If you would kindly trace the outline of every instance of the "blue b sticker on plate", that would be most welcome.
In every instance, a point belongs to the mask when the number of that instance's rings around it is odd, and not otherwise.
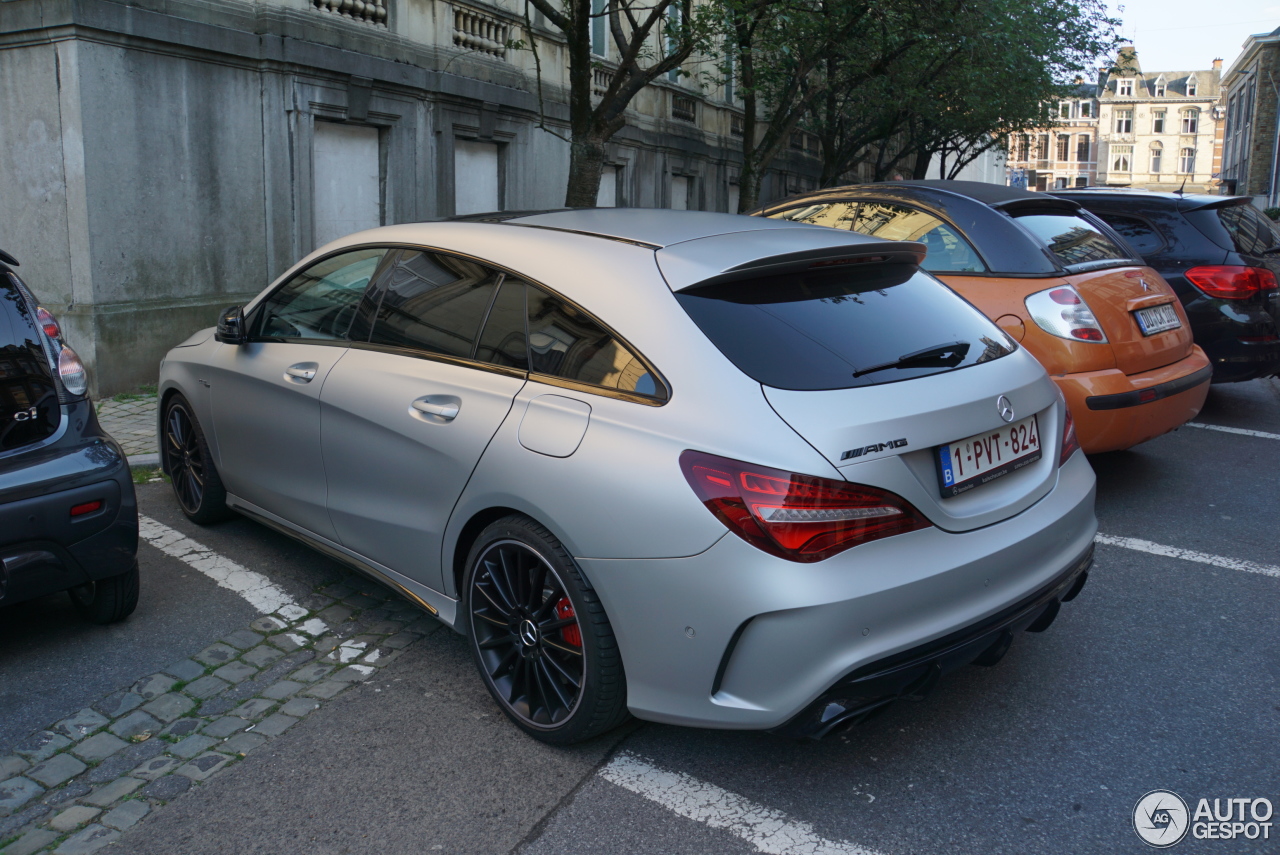
[[[955,482],[955,478],[951,463],[951,456],[950,445],[938,446],[939,458],[943,482],[943,486],[952,486]]]

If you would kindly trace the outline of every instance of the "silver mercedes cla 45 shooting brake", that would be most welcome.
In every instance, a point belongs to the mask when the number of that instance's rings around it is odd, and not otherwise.
[[[539,740],[566,744],[600,733],[628,717],[703,727],[774,730],[817,738],[901,698],[924,696],[944,673],[966,663],[994,664],[1021,630],[1043,630],[1086,581],[1095,530],[1094,479],[1057,390],[1036,361],[957,295],[918,268],[925,247],[779,220],[656,210],[583,210],[502,215],[373,229],[329,244],[300,262],[249,304],[170,351],[160,371],[162,462],[185,514],[203,524],[232,509],[287,533],[391,586],[466,637],[483,681],[511,721]]]

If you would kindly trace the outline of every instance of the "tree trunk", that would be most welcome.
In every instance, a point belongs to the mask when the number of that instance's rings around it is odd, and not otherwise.
[[[565,203],[566,207],[595,207],[597,203],[603,164],[605,157],[607,139],[588,130],[580,136],[575,131],[571,144],[570,166]]]

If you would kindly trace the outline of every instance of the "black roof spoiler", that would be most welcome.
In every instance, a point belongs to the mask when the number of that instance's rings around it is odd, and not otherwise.
[[[14,267],[19,266],[18,261],[11,255],[3,250],[0,250],[0,261],[6,264]]]
[[[1035,198],[1020,198],[991,204],[992,207],[1012,215],[1038,211],[1048,211],[1066,213],[1075,213],[1081,209],[1079,203],[1046,194],[1037,194]]]
[[[866,264],[898,263],[918,267],[925,257],[926,247],[919,242],[875,240],[853,233],[830,230],[832,240],[800,250],[787,252],[771,251],[762,233],[750,233],[691,241],[661,250],[657,253],[659,266],[674,291],[678,292],[731,282],[789,273],[849,269]],[[759,253],[756,257],[725,268],[718,263],[724,256],[718,244],[728,237],[746,238]],[[735,253],[740,260],[743,252]]]

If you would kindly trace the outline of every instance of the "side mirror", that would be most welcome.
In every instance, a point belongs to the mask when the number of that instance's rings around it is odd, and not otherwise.
[[[215,335],[216,340],[225,343],[236,345],[245,343],[247,338],[242,307],[234,306],[223,310],[219,317]]]

